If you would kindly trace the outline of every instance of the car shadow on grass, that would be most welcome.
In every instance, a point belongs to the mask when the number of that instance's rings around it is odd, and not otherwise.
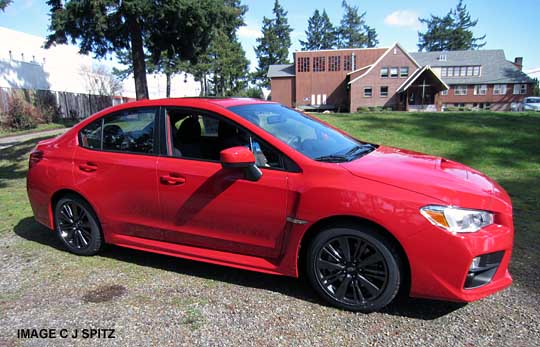
[[[162,255],[115,246],[106,246],[99,256],[152,268],[159,270],[174,272],[181,274],[248,287],[271,291],[279,293],[315,304],[327,306],[310,287],[306,280],[260,273]],[[421,299],[405,298],[398,298],[397,300],[382,310],[381,313],[397,316],[426,320],[434,320],[463,307],[466,304]],[[61,251],[65,251],[61,242],[53,232],[38,223],[30,216],[19,221],[14,228],[15,234],[31,242],[35,242]]]

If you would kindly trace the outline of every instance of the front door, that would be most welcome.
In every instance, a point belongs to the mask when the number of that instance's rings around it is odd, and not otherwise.
[[[279,254],[286,224],[287,194],[287,172],[271,165],[279,165],[274,163],[273,154],[269,154],[267,159],[263,159],[262,151],[256,151],[256,156],[262,164],[263,177],[258,181],[254,182],[246,180],[241,169],[224,169],[217,159],[221,149],[241,144],[249,135],[240,133],[238,129],[216,116],[200,115],[190,111],[173,110],[167,112],[167,122],[170,136],[169,147],[169,156],[159,158],[157,171],[159,182],[159,199],[161,205],[165,240],[175,243],[270,258],[276,258]],[[258,145],[258,149],[267,147]]]

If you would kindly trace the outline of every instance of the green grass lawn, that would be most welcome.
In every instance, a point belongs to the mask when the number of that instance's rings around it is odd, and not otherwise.
[[[25,134],[30,133],[43,131],[62,128],[66,127],[66,125],[57,123],[48,123],[46,124],[38,124],[35,128],[23,130],[19,130],[15,131],[10,129],[0,128],[0,138],[5,137]]]
[[[536,264],[540,263],[540,192],[540,114],[512,113],[396,113],[345,114],[316,114],[322,119],[349,132],[360,139],[381,144],[400,147],[446,157],[463,163],[485,173],[499,182],[511,195],[514,207],[514,219],[516,230],[516,240],[512,270],[515,276],[526,276],[533,272],[538,275]],[[27,167],[28,152],[34,147],[38,138],[0,151],[0,239],[13,232],[14,227],[22,221],[27,224],[31,222],[32,213],[26,197],[25,178]]]

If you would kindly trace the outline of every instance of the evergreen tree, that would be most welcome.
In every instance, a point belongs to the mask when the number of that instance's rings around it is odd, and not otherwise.
[[[64,44],[70,42],[78,45],[81,53],[94,53],[98,58],[120,51],[128,54],[132,65],[137,99],[148,98],[148,91],[146,77],[147,68],[146,64],[147,52],[154,64],[158,65],[164,53],[181,60],[196,60],[199,54],[206,49],[210,42],[212,30],[221,18],[225,17],[224,1],[214,0],[171,0],[166,2],[143,0],[47,0],[51,15],[50,28],[51,33],[47,38],[46,47],[56,44]]]
[[[378,36],[375,29],[374,28],[367,25],[366,26],[365,24],[364,29],[366,33],[366,47],[371,48],[376,47],[379,43]]]
[[[288,23],[287,17],[287,13],[279,3],[278,0],[275,0],[273,11],[274,18],[263,17],[263,26],[262,30],[263,36],[257,39],[258,44],[255,51],[258,62],[258,66],[253,76],[255,82],[259,82],[262,87],[269,87],[269,80],[267,74],[269,66],[275,64],[284,64],[288,63],[289,49],[291,45],[290,33],[293,31]]]
[[[320,14],[319,10],[315,10],[313,15],[308,20],[308,30],[305,31],[307,40],[305,41],[299,40],[303,50],[312,50],[331,49],[335,47],[337,43],[337,33],[328,16],[324,9],[322,14]]]
[[[419,31],[419,41],[418,46],[419,50],[433,51],[454,50],[465,50],[478,49],[482,47],[486,44],[485,39],[486,35],[479,37],[475,37],[471,29],[477,25],[478,19],[472,20],[466,6],[462,0],[460,0],[455,9],[451,9],[446,15],[442,17],[431,15],[430,18],[420,18],[419,21],[427,25],[427,30],[423,33]]]
[[[368,37],[366,31],[366,24],[365,19],[366,11],[360,14],[357,6],[350,5],[344,0],[342,1],[342,6],[345,11],[340,23],[339,31],[339,48],[360,48],[368,46]],[[376,38],[376,34],[373,28],[372,37],[374,33]]]
[[[4,11],[7,6],[13,1],[11,0],[0,0],[0,10]]]

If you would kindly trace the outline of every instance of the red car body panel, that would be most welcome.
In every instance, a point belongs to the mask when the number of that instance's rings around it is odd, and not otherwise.
[[[295,277],[299,275],[298,262],[303,238],[312,226],[326,220],[338,218],[355,218],[369,221],[388,231],[402,247],[409,265],[412,296],[461,301],[474,301],[509,286],[512,281],[508,269],[513,243],[512,207],[509,197],[499,185],[481,173],[458,163],[441,158],[383,146],[359,159],[345,163],[326,163],[312,160],[226,108],[237,105],[266,102],[244,99],[168,99],[129,103],[107,109],[85,120],[60,137],[40,142],[35,150],[43,151],[43,158],[33,165],[27,174],[28,193],[35,218],[53,230],[52,205],[56,193],[68,190],[78,193],[90,203],[101,222],[106,242],[132,248],[245,269]],[[225,169],[217,162],[148,155],[102,152],[78,146],[78,131],[94,120],[115,111],[146,106],[183,106],[217,113],[254,133],[296,163],[300,170],[292,172],[262,168],[263,176],[258,182],[243,180],[238,170]],[[419,213],[419,208],[431,204],[490,210],[495,214],[495,223],[475,233],[453,234],[436,227]],[[473,257],[504,250],[504,256],[491,282],[479,288],[462,289]],[[291,223],[288,217],[302,221],[306,224]]]

